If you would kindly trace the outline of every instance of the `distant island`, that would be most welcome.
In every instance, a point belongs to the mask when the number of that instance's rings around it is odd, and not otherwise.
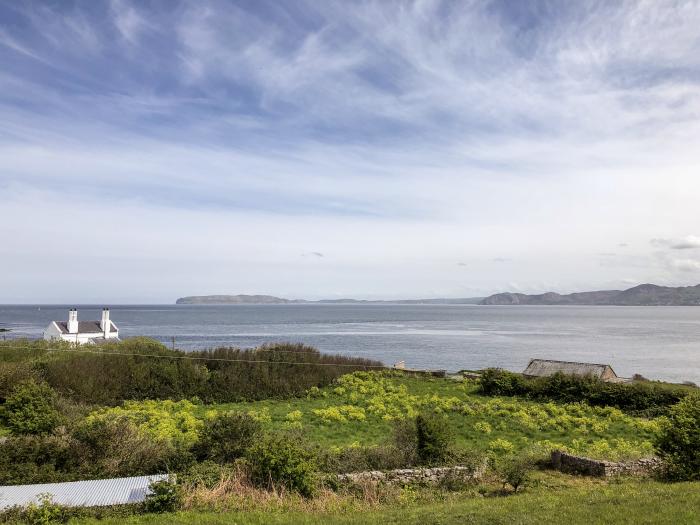
[[[563,295],[554,292],[532,295],[517,293],[499,293],[485,298],[478,303],[482,305],[608,305],[631,306],[695,306],[700,305],[700,285],[684,287],[668,287],[651,284],[642,284],[626,290],[608,290],[572,293]]]
[[[446,298],[424,299],[396,300],[362,300],[345,298],[343,299],[328,299],[315,301],[299,299],[288,299],[267,295],[214,295],[192,296],[181,297],[176,300],[176,304],[190,304],[213,305],[238,304],[258,305],[273,304],[442,304],[446,305],[451,304],[478,304],[484,299],[483,297],[465,298]]]

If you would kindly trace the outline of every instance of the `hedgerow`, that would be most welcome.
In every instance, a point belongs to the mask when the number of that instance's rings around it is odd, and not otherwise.
[[[482,373],[479,383],[481,392],[486,395],[497,396],[523,396],[534,399],[543,400],[552,399],[565,402],[583,401],[594,406],[611,406],[642,415],[659,415],[669,407],[676,404],[688,394],[690,390],[684,387],[672,387],[651,382],[621,383],[606,382],[591,376],[577,376],[558,373],[548,377],[536,378],[527,378],[522,375],[499,369],[488,369]]]

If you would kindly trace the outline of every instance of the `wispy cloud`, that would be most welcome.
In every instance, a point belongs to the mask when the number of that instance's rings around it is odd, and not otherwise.
[[[185,228],[181,217],[200,214],[229,226],[228,233],[201,222],[199,235],[215,243],[245,233],[246,255],[235,255],[223,245],[211,258],[247,268],[247,279],[272,283],[276,261],[300,265],[299,246],[317,246],[329,254],[300,290],[267,290],[288,295],[386,293],[412,295],[435,290],[445,295],[505,289],[512,279],[525,291],[541,287],[542,276],[561,276],[547,285],[564,289],[592,287],[633,275],[645,280],[688,279],[687,266],[660,260],[653,251],[696,249],[699,239],[683,235],[700,229],[697,209],[700,127],[700,5],[656,2],[585,3],[397,1],[339,2],[229,2],[213,0],[154,3],[116,0],[79,3],[6,3],[0,6],[0,157],[1,225],[6,250],[14,264],[28,253],[40,253],[48,231],[80,211],[129,209],[147,239],[178,239]],[[38,201],[48,207],[41,219],[10,227],[17,212]],[[121,256],[123,240],[116,211],[106,253]],[[202,272],[202,289],[236,287],[223,277]],[[618,244],[627,256],[600,265],[599,256]],[[162,284],[182,282],[182,274],[161,273]],[[470,284],[458,262],[468,248]],[[22,285],[0,281],[1,286],[19,297]],[[147,248],[129,240],[129,249],[155,257]],[[491,255],[507,249],[513,265]],[[284,250],[280,250],[279,224],[284,224]],[[649,246],[649,236],[665,241]],[[38,239],[34,248],[22,239]],[[354,273],[366,278],[351,283]]]
[[[680,239],[670,239],[660,238],[652,239],[651,243],[657,246],[667,247],[674,250],[686,250],[700,248],[700,237],[690,235]]]

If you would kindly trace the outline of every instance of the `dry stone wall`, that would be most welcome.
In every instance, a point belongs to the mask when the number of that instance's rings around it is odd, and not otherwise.
[[[662,468],[662,461],[657,457],[643,458],[635,461],[615,462],[593,459],[569,454],[559,451],[553,451],[551,455],[551,461],[554,468],[563,472],[579,474],[600,477],[607,477],[624,474],[629,475],[648,475]]]
[[[462,479],[466,481],[473,480],[478,480],[482,476],[485,469],[485,465],[476,469],[462,466],[409,469],[399,469],[387,471],[370,471],[342,474],[338,475],[338,480],[343,483],[380,482],[394,484],[412,484],[416,483],[429,484],[433,484],[438,483],[446,478],[455,478]]]

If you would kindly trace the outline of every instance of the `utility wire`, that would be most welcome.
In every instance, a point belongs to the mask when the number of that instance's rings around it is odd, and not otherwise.
[[[219,358],[196,357],[188,356],[177,356],[150,354],[129,353],[86,350],[49,348],[44,350],[49,350],[57,352],[73,352],[100,355],[132,356],[170,359],[228,362],[267,364],[309,365],[312,366],[327,366],[361,368],[393,369],[394,368],[383,365],[355,364],[343,363],[336,364],[332,363],[293,361],[248,360]]]
[[[24,346],[4,345],[0,342],[0,350],[5,348],[13,350],[19,348],[43,351],[64,352],[79,352],[99,354],[118,355],[136,355],[146,357],[169,357],[175,359],[186,359],[210,361],[218,361],[251,362],[280,363],[283,361],[247,361],[236,359],[230,359],[210,357],[176,356],[163,356],[151,354],[129,354],[121,352],[111,352],[83,350],[79,350],[71,348],[39,348],[32,346]],[[282,350],[251,348],[235,348],[219,347],[219,348],[199,350],[192,350],[195,352],[212,352],[219,349],[230,350],[234,352],[263,353],[275,352],[281,354],[303,355],[310,352],[300,351]],[[335,357],[337,356],[349,359],[365,359],[369,361],[374,361],[373,358],[354,355],[336,354],[326,354],[315,349],[313,350],[321,356]],[[178,352],[183,352],[186,350],[174,349]],[[378,366],[376,365],[359,365],[362,366]],[[343,365],[346,366],[356,366],[354,365]]]

